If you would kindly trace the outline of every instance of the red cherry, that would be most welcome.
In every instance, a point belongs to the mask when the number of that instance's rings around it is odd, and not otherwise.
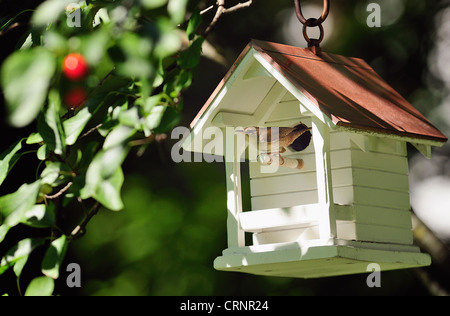
[[[79,81],[83,79],[88,73],[89,67],[85,59],[81,54],[75,53],[71,53],[64,58],[63,65],[63,72],[68,79],[75,81]]]
[[[75,109],[82,105],[87,98],[88,97],[87,93],[84,88],[80,87],[76,87],[64,94],[64,102],[66,106],[72,109]]]

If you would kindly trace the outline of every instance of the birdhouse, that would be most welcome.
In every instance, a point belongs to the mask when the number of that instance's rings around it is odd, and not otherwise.
[[[226,171],[228,248],[213,262],[217,270],[242,272],[260,275],[309,278],[365,273],[371,263],[377,263],[383,271],[424,266],[431,264],[430,255],[422,253],[413,243],[409,190],[407,144],[411,144],[426,156],[430,156],[432,146],[442,146],[448,139],[391,87],[363,60],[278,44],[253,40],[247,46],[191,124],[190,134],[184,139],[183,148],[188,151],[224,157]]]

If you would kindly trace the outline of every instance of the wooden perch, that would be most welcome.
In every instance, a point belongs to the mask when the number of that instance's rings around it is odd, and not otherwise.
[[[258,155],[258,159],[259,163],[263,165],[270,165],[281,166],[293,169],[302,169],[304,165],[304,161],[301,159],[286,158],[279,155],[271,154],[264,154],[266,153]]]

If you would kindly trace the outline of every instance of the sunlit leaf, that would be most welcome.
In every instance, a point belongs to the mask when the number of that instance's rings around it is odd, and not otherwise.
[[[122,209],[124,205],[123,204],[120,193],[124,179],[124,176],[121,168],[118,168],[114,174],[110,177],[102,181],[97,187],[94,193],[93,197],[98,201],[104,206],[109,209],[114,211],[118,211]]]
[[[13,270],[16,276],[16,277],[20,277],[21,274],[24,267],[28,260],[28,256],[25,256],[16,261],[13,267]]]
[[[174,23],[178,24],[183,22],[185,17],[186,11],[187,0],[169,0],[168,6],[168,10],[169,14],[174,22]]]
[[[101,108],[117,101],[116,98],[111,97],[110,95],[113,91],[129,84],[129,80],[110,75],[103,81],[101,86],[95,89],[87,101],[83,109],[82,109],[74,116],[68,119],[63,122],[64,133],[66,136],[66,144],[71,145],[75,144],[84,129],[91,119]]]
[[[86,173],[86,179],[85,186],[81,191],[81,197],[84,199],[91,197],[95,198],[106,207],[112,210],[120,210],[123,206],[123,205],[120,199],[120,191],[123,181],[123,174],[121,169],[121,165],[128,153],[128,148],[124,143],[101,151],[95,156]]]
[[[71,177],[72,172],[70,168],[65,164],[61,162],[47,162],[46,167],[41,174],[41,180],[42,184],[49,184],[55,186],[68,182],[66,178]]]
[[[21,259],[28,257],[33,250],[44,243],[45,239],[35,239],[27,238],[29,239],[24,239],[20,241],[15,245],[5,254],[1,260],[0,265],[0,275],[4,273],[8,269]]]
[[[146,125],[151,131],[159,126],[165,112],[167,108],[166,106],[155,106],[151,111],[149,115],[146,118]]]
[[[32,280],[28,286],[26,291],[24,295],[27,296],[51,296],[54,290],[55,286],[54,281],[52,278],[45,276],[40,276],[42,277],[37,277]]]
[[[7,150],[0,155],[0,185],[2,184],[11,168],[17,160],[18,159],[14,159],[15,154],[22,148],[22,140],[21,140],[10,146]]]
[[[29,210],[25,213],[21,222],[22,223],[28,226],[39,228],[53,227],[55,224],[55,218],[54,205],[52,204],[48,205],[42,204],[35,205]]]
[[[166,4],[168,0],[140,0],[141,4],[147,9],[154,9],[162,6]]]
[[[16,127],[24,127],[34,120],[45,102],[50,81],[56,69],[56,64],[54,56],[48,51],[41,47],[37,47],[27,50],[21,50],[14,53],[4,62],[1,74],[1,80],[5,96],[8,114],[7,118],[9,123]]]
[[[60,267],[65,255],[67,248],[67,239],[65,235],[63,235],[52,242],[50,246],[46,252],[44,258],[42,262],[42,273],[45,275],[54,279],[57,279],[59,276]]]
[[[1,224],[0,227],[0,244],[3,241],[6,236],[6,235],[10,228],[11,227],[5,224]],[[0,223],[1,221],[1,216],[0,218]]]
[[[4,219],[3,225],[4,224],[11,227],[16,225],[22,221],[24,214],[32,208],[36,202],[36,200],[40,191],[41,182],[39,180],[31,184],[23,184],[16,192],[0,197],[0,214]]]
[[[123,143],[128,139],[135,134],[136,130],[128,126],[120,125],[119,125],[113,129],[108,135],[105,140],[103,147],[106,150],[112,147],[119,145]]]
[[[46,144],[48,149],[54,152],[59,155],[63,153],[65,149],[65,137],[64,132],[60,118],[59,114],[59,110],[61,105],[61,102],[58,91],[52,90],[49,95],[49,103],[46,112],[38,117],[38,130],[43,139]]]
[[[76,2],[73,0],[46,0],[42,4],[38,6],[32,17],[32,22],[34,25],[42,27],[52,23],[56,22],[65,10],[67,6],[71,3]]]
[[[43,140],[42,136],[38,133],[36,131],[36,133],[29,134],[31,135],[27,138],[26,143],[27,144],[37,144],[41,142],[43,142]]]

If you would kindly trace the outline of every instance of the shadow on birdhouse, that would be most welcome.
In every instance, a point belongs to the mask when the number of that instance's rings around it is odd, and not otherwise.
[[[307,49],[253,40],[247,46],[191,124],[191,132],[183,144],[184,150],[225,156],[228,218],[227,223],[228,247],[214,262],[215,269],[263,275],[309,278],[365,273],[369,264],[376,263],[384,270],[390,270],[426,266],[430,264],[430,257],[413,244],[409,191],[407,143],[413,144],[420,152],[429,158],[432,146],[442,146],[448,139],[381,78],[363,60],[324,53],[319,56]],[[222,148],[201,145],[204,130],[213,127],[223,131]],[[249,181],[251,206],[247,209],[243,208],[242,181]],[[241,165],[245,159],[249,165],[249,175],[241,175]],[[252,240],[246,242],[245,234],[252,234]]]

